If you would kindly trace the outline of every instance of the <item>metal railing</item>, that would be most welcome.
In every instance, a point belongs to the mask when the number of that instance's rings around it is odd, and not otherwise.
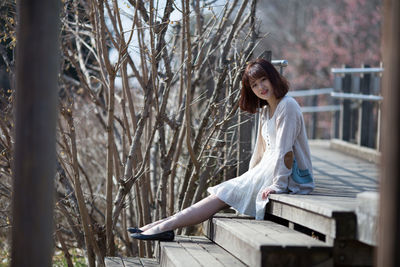
[[[330,137],[335,138],[362,146],[374,148],[379,151],[380,145],[381,105],[383,98],[380,94],[380,78],[384,68],[332,68],[331,71],[334,75],[334,83],[332,88],[324,88],[290,91],[288,94],[293,97],[300,98],[311,98],[311,103],[307,106],[302,106],[302,112],[308,114],[308,134],[311,139],[319,138],[317,131],[318,121],[321,117],[319,113],[331,113],[331,122]],[[279,69],[281,75],[284,68],[288,66],[288,60],[271,60],[272,64]],[[322,106],[318,96],[325,96],[325,102]]]
[[[368,95],[349,93],[340,93],[332,92],[331,95],[333,98],[344,99],[354,100],[369,101],[377,101],[379,102],[383,100],[383,98],[382,96],[372,95]]]
[[[332,68],[331,71],[334,74],[367,74],[376,73],[380,74],[382,73],[384,69],[382,68]]]
[[[283,68],[288,66],[288,61],[286,60],[271,60],[271,62],[275,67],[279,67],[279,71],[282,76],[283,73]]]
[[[330,70],[334,75],[334,82],[336,86],[335,91],[331,93],[331,98],[340,103],[340,111],[335,116],[336,120],[335,125],[335,132],[334,137],[344,141],[354,143],[360,146],[374,148],[379,151],[380,147],[381,106],[383,99],[380,90],[380,81],[384,68],[334,68]]]

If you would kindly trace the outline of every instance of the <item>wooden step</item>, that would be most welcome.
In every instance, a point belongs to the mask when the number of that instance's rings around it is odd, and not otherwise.
[[[174,242],[160,242],[159,251],[161,266],[170,267],[199,267],[201,266],[206,267],[213,266],[211,267],[236,266],[247,266],[223,249],[203,236],[176,236]]]
[[[108,267],[160,267],[160,265],[157,259],[151,258],[137,258],[139,257],[133,258],[112,257],[106,257],[105,260],[105,266]]]
[[[327,196],[315,195],[299,195],[275,194],[270,196],[270,200],[266,208],[267,215],[271,215],[308,228],[326,236],[326,242],[332,244],[334,239],[356,239],[357,231],[357,220],[355,211],[357,206],[357,202],[355,198]],[[273,220],[267,216],[266,218]]]
[[[378,222],[379,216],[378,208],[379,202],[379,194],[376,192],[365,192],[357,195],[357,207],[356,211],[357,217],[357,239],[364,243],[373,246],[377,245]]]
[[[376,164],[344,154],[340,152],[330,149],[330,142],[314,142],[310,141],[310,145],[313,165],[313,172],[315,179],[315,189],[310,195],[272,194],[266,210],[267,214],[310,229],[326,236],[326,242],[332,244],[336,240],[359,240],[357,237],[357,221],[356,210],[358,205],[357,200],[357,194],[367,191],[376,191],[378,187],[378,179],[379,173]]]
[[[270,221],[259,221],[240,218],[213,218],[203,224],[204,233],[209,238],[249,266],[318,266],[331,266],[332,249],[329,245],[297,231]]]

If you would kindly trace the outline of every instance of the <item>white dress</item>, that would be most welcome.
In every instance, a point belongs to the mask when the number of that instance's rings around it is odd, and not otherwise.
[[[256,146],[250,165],[250,169],[239,177],[227,181],[213,187],[207,188],[209,193],[215,195],[220,199],[235,209],[240,213],[252,216],[259,220],[264,218],[266,204],[268,203],[268,199],[261,199],[263,189],[269,188],[274,190],[278,193],[295,193],[306,194],[312,191],[314,184],[310,156],[307,139],[305,133],[304,123],[300,108],[295,100],[289,96],[285,96],[279,103],[273,116],[270,118],[268,108],[262,109]],[[290,151],[294,152],[294,157],[302,173],[306,172],[308,176],[308,180],[301,181],[290,179],[292,175],[292,167],[284,164],[284,156]]]

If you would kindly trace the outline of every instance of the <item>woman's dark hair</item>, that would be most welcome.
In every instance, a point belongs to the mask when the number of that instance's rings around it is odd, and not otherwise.
[[[257,97],[253,92],[250,85],[252,80],[254,81],[262,77],[266,77],[270,82],[273,88],[273,92],[278,100],[279,99],[285,96],[289,88],[289,84],[285,78],[279,74],[279,73],[271,63],[266,60],[260,58],[249,62],[244,71],[242,78],[242,82],[241,95],[239,101],[239,105],[241,109],[250,113],[256,113],[257,109],[269,104],[264,100]]]

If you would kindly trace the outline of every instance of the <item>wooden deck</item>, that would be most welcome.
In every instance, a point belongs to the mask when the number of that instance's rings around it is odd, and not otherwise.
[[[160,266],[157,260],[156,259],[140,258],[132,258],[112,257],[106,257],[105,260],[105,265],[108,267],[158,267]]]
[[[210,266],[215,267],[243,267],[247,266],[231,254],[227,252],[222,248],[203,236],[176,236],[175,242],[160,242],[160,262],[161,266],[170,267],[177,266],[200,267],[206,267]]]
[[[316,183],[316,187],[312,195],[316,195],[342,197],[355,198],[357,194],[366,191],[378,191],[378,177],[379,175],[377,165],[374,163],[330,149],[330,141],[311,141],[310,146],[311,150],[314,176]]]
[[[216,216],[213,220],[204,225],[204,233],[212,240],[249,266],[315,266],[319,264],[326,264],[332,256],[331,253],[331,246],[302,233],[270,221],[257,221],[245,217],[241,217]]]
[[[377,192],[378,188],[378,168],[376,164],[341,153],[334,150],[330,149],[329,142],[310,142],[312,154],[313,168],[316,185],[315,190],[309,195],[305,195],[275,194],[270,197],[270,202],[267,207],[267,213],[294,223],[304,226],[321,233],[326,236],[326,241],[332,243],[334,239],[341,238],[350,238],[361,241],[365,241],[358,238],[357,229],[358,224],[357,217],[357,210],[366,200],[357,196],[364,192]],[[367,213],[376,215],[377,200],[376,197]],[[370,236],[368,244],[375,245],[375,238]],[[360,225],[361,228],[366,225]],[[372,219],[370,223],[374,223]]]
[[[266,221],[256,221],[248,216],[239,216],[232,214],[218,214],[203,224],[203,230],[206,237],[177,237],[176,242],[160,243],[160,249],[158,262],[161,266],[230,266],[233,262],[238,265],[253,266],[291,266],[366,266],[372,266],[373,260],[373,250],[376,243],[377,208],[378,198],[378,167],[375,163],[339,152],[331,149],[329,141],[310,141],[316,189],[310,195],[272,194],[266,209]],[[279,265],[279,259],[286,259],[283,265]],[[139,259],[135,259],[139,264],[133,266],[143,266]],[[227,264],[221,260],[225,259]],[[214,261],[212,265],[207,264]]]

